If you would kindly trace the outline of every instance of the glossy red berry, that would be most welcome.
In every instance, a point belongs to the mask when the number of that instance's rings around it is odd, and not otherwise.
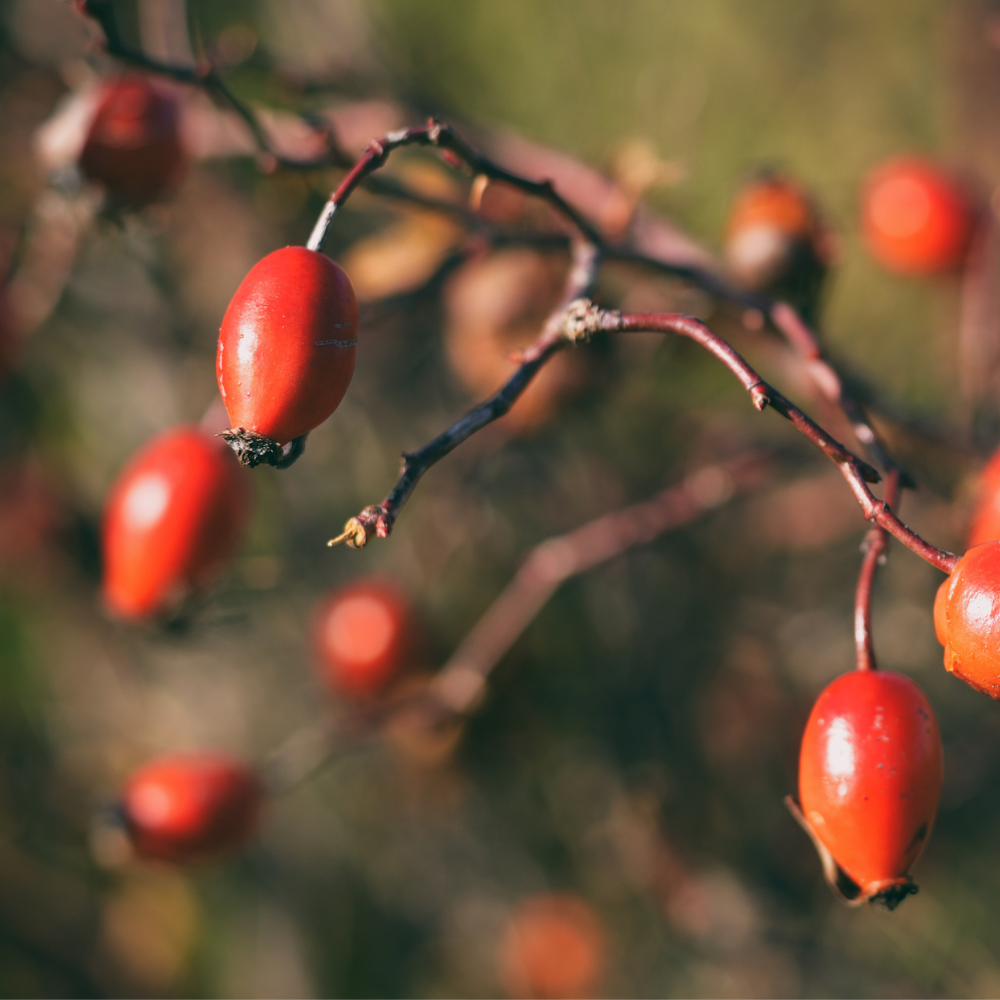
[[[976,690],[1000,700],[1000,541],[989,541],[968,550],[947,579],[939,587],[934,604],[934,620],[937,637],[944,647],[944,666]]]
[[[838,866],[859,889],[858,900],[878,901],[892,907],[916,888],[907,874],[927,842],[934,820],[943,778],[942,744],[933,710],[919,686],[905,675],[875,670],[856,670],[833,681],[819,696],[807,723],[800,752],[799,789],[801,809],[814,837],[827,849]]]
[[[127,74],[109,79],[102,84],[96,111],[79,160],[79,167],[85,176],[102,184],[114,200],[131,205],[141,205],[164,195],[177,184],[186,166],[187,156],[181,139],[179,106],[175,97],[143,75]]]
[[[406,667],[414,645],[414,622],[409,602],[399,589],[388,580],[369,579],[343,587],[321,602],[314,618],[314,647],[321,674],[326,683],[337,692],[348,697],[363,698],[378,695]]]
[[[241,761],[217,752],[167,756],[152,760],[133,773],[123,789],[120,807],[126,830],[137,854],[145,859],[184,863],[214,858],[239,848],[252,836],[260,816],[263,797],[263,786],[257,773]]]
[[[529,898],[520,904],[509,921],[500,945],[498,960],[500,977],[508,993],[513,997],[536,998],[571,998],[592,995],[604,971],[607,946],[603,926],[592,908],[578,897],[560,894],[545,894]]]
[[[339,406],[354,371],[358,326],[358,306],[350,280],[338,265],[321,253],[301,247],[286,247],[268,255],[255,265],[238,288],[224,316],[218,341],[217,372],[219,386],[233,429],[227,437],[244,464],[275,463],[280,457],[280,447],[317,427]]]
[[[991,458],[982,471],[979,480],[977,501],[973,514],[967,540],[966,547],[971,548],[986,542],[1000,539],[1000,449]]]
[[[962,265],[976,224],[975,208],[963,185],[949,173],[931,162],[915,157],[901,157],[887,162],[875,170],[867,179],[863,193],[862,222],[865,240],[872,255],[887,268],[906,274],[929,275],[955,270]]]
[[[148,618],[174,610],[191,591],[205,584],[219,571],[240,542],[249,510],[249,483],[223,442],[190,425],[169,430],[149,442],[129,463],[113,484],[106,504],[102,536],[104,563],[103,595],[108,609],[117,616],[133,619]]]

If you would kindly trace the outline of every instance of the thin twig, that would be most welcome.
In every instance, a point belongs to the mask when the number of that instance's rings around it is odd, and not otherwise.
[[[489,399],[471,410],[421,449],[403,455],[403,468],[396,484],[382,503],[368,506],[346,523],[342,533],[328,541],[328,547],[345,543],[354,548],[362,548],[373,535],[382,538],[388,537],[397,517],[425,472],[472,435],[508,412],[543,365],[559,351],[589,335],[586,328],[598,311],[583,297],[593,284],[599,263],[597,252],[591,244],[581,242],[576,244],[562,304],[551,315],[538,339],[521,353],[521,364],[502,388]]]
[[[877,523],[868,531],[862,544],[864,555],[856,589],[854,622],[857,670],[877,670],[872,637],[871,620],[871,606],[873,585],[878,566],[884,562],[889,540],[887,530]],[[891,507],[898,506],[900,487],[900,472],[896,468],[887,474],[884,501]]]
[[[880,525],[923,559],[949,574],[960,559],[957,555],[932,545],[910,529],[895,515],[887,501],[876,498],[867,485],[882,478],[875,469],[848,450],[779,392],[762,379],[729,344],[698,320],[674,314],[623,314],[607,310],[602,314],[596,328],[603,332],[629,332],[648,331],[671,332],[690,338],[704,347],[725,364],[743,385],[758,411],[769,406],[787,419],[809,440],[837,465],[855,496],[867,520]]]

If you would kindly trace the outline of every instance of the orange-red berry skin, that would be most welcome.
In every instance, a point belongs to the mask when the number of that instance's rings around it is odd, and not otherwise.
[[[337,264],[321,253],[301,247],[288,247],[272,252],[254,266],[237,289],[224,316],[218,341],[217,372],[220,390],[233,428],[242,428],[283,445],[315,428],[334,412],[346,392],[354,370],[358,329],[358,305],[350,280]]]
[[[500,944],[498,955],[499,974],[508,994],[514,997],[557,999],[592,995],[603,973],[606,958],[607,944],[603,926],[592,908],[584,900],[565,894],[543,894],[525,899],[513,913]]]
[[[942,746],[936,719],[926,696],[910,678],[896,673],[872,670],[851,672],[834,680],[820,695],[807,722],[800,753],[799,790],[801,809],[814,833],[868,899],[908,881],[907,874],[926,844],[933,824],[943,778]]]
[[[989,541],[968,550],[947,579],[939,587],[934,604],[934,620],[937,637],[944,647],[944,666],[976,690],[1000,700],[1000,541]]]
[[[337,693],[350,698],[369,698],[380,694],[407,665],[415,645],[415,625],[411,608],[405,595],[390,581],[376,578],[365,580],[343,587],[321,601],[314,614],[313,637],[316,659],[323,681]]]
[[[263,798],[263,786],[256,772],[239,760],[216,752],[165,756],[150,761],[133,773],[124,786],[120,802],[121,813],[136,855],[146,859],[180,863],[213,859],[237,849],[251,837],[259,821]]]
[[[175,98],[143,75],[125,74],[103,82],[98,106],[79,160],[80,169],[84,175],[103,184],[114,199],[125,204],[141,205],[162,196],[176,185],[188,161],[181,137],[179,108]]]
[[[862,223],[865,240],[871,254],[887,268],[904,274],[931,275],[956,270],[962,265],[976,224],[976,211],[962,184],[935,164],[916,157],[900,157],[884,163],[867,178],[863,194]]]
[[[1000,539],[1000,449],[991,458],[980,475],[977,501],[973,514],[965,548],[971,548],[986,542]]]
[[[221,441],[192,426],[183,426],[165,432],[151,441],[133,457],[112,486],[105,507],[102,536],[104,562],[103,595],[109,612],[126,619],[145,619],[172,611],[193,590],[207,583],[221,568],[240,542],[249,512],[249,483],[232,454]]]

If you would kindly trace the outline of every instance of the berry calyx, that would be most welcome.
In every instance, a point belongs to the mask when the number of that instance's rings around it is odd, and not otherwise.
[[[354,370],[358,329],[358,306],[350,280],[337,264],[321,253],[301,247],[287,247],[270,253],[251,269],[232,298],[221,325],[217,356],[218,385],[233,429],[223,434],[243,465],[281,464],[285,446],[308,433],[330,416],[343,399]]]
[[[118,809],[136,855],[146,859],[182,863],[216,858],[239,848],[251,837],[259,821],[263,799],[263,786],[256,772],[240,760],[218,753],[203,753],[159,757],[142,766],[125,783]]]
[[[1000,539],[1000,449],[993,455],[980,474],[977,500],[969,530],[966,547],[971,548],[989,541]]]
[[[113,615],[128,619],[143,619],[173,612],[191,592],[211,581],[240,543],[249,510],[248,482],[224,444],[193,426],[182,426],[159,435],[136,454],[114,482],[106,503],[102,533],[104,565],[103,594],[106,606]]]
[[[607,946],[604,929],[593,909],[580,898],[562,894],[545,894],[531,897],[520,904],[509,921],[499,949],[498,962],[501,980],[511,996],[530,998],[569,998],[591,995],[598,983],[604,970]]]
[[[850,901],[876,903],[891,909],[917,888],[908,873],[925,845],[932,829],[943,778],[942,746],[935,716],[926,696],[911,679],[901,674],[874,670],[858,670],[835,679],[818,697],[806,726],[800,751],[799,794],[804,824],[819,847],[826,850],[845,879],[838,878],[838,885]]]
[[[995,699],[1000,699],[1000,541],[989,541],[968,550],[947,579],[939,586],[934,603],[934,621],[937,637],[944,647],[944,667],[975,689]]]
[[[887,162],[870,174],[864,188],[862,210],[863,233],[869,250],[878,261],[891,270],[911,275],[933,275],[955,270],[962,265],[972,237],[976,221],[976,212],[968,193],[959,181],[934,163],[915,157],[900,157]]]
[[[414,622],[409,602],[399,589],[388,580],[369,579],[340,589],[322,601],[315,614],[313,632],[315,653],[323,680],[337,693],[351,698],[368,698],[378,695],[406,666],[414,645]]]
[[[85,176],[102,184],[114,200],[126,205],[142,205],[161,197],[175,187],[183,172],[188,159],[180,134],[180,112],[176,98],[143,75],[125,74],[102,82],[96,111],[79,160],[80,170]]]

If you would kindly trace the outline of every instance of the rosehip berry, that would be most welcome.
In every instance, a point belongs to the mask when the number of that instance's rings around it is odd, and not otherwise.
[[[145,859],[184,863],[214,858],[239,848],[252,836],[262,809],[263,787],[257,772],[238,760],[216,752],[158,757],[144,765],[129,778],[122,793],[120,808],[126,830],[137,854]]]
[[[995,699],[1000,699],[1000,542],[990,540],[967,551],[950,575],[939,587],[934,604],[934,620],[937,637],[944,647],[944,667],[975,689]]]
[[[836,679],[819,695],[807,723],[800,752],[799,787],[801,809],[814,837],[829,851],[837,865],[858,886],[858,900],[878,902],[892,908],[916,888],[908,873],[925,845],[933,824],[943,778],[942,745],[933,709],[918,685],[904,675],[874,670],[857,670]]]
[[[180,132],[180,115],[176,98],[143,76],[128,73],[103,82],[98,106],[79,160],[79,167],[85,176],[102,184],[115,201],[131,205],[142,205],[163,195],[174,187],[182,175],[187,159]]]
[[[297,246],[276,250],[257,263],[240,284],[222,320],[217,353],[218,383],[233,429],[225,435],[243,464],[278,463],[282,457],[282,446],[304,435],[324,421],[340,404],[354,371],[358,326],[358,308],[352,284],[344,271],[324,254]]]
[[[929,275],[955,270],[962,265],[976,224],[976,212],[969,196],[959,181],[933,163],[914,157],[901,157],[889,161],[878,168],[867,179],[863,195],[862,218],[863,232],[869,251],[885,267],[904,274]]]
[[[757,178],[744,186],[731,209],[727,226],[725,253],[727,264],[736,281],[744,287],[757,291],[767,291],[788,297],[800,304],[817,297],[829,255],[829,238],[813,203],[805,191],[790,178],[769,174]]]
[[[349,697],[364,698],[378,695],[404,668],[412,651],[415,625],[408,600],[390,581],[370,579],[341,588],[320,603],[314,621],[314,645],[323,678],[336,692]]]
[[[240,542],[249,510],[249,482],[223,443],[190,425],[165,432],[148,443],[128,464],[112,487],[106,505],[103,524],[104,598],[109,611],[124,618],[141,619],[171,612],[193,590],[207,583],[221,568]]]
[[[977,501],[970,527],[966,547],[971,548],[986,542],[1000,539],[1000,449],[998,449],[984,468],[980,476]]]
[[[500,946],[498,960],[500,977],[510,996],[530,998],[568,998],[586,996],[593,992],[603,972],[606,953],[606,937],[601,923],[591,907],[581,899],[567,895],[550,894],[532,897],[521,903],[510,920]]]

